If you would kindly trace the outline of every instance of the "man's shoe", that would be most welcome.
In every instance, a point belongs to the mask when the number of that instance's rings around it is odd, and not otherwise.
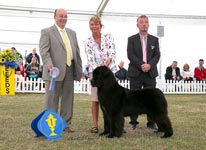
[[[70,133],[70,132],[74,132],[75,131],[73,127],[71,126],[67,126],[69,127],[66,127],[64,131]]]

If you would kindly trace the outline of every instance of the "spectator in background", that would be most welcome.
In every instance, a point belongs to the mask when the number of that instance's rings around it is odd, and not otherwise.
[[[181,75],[184,81],[193,81],[193,74],[189,69],[189,67],[190,69],[189,64],[185,63],[187,64],[184,64],[183,69],[181,72]]]
[[[25,71],[24,64],[23,66],[23,61],[24,60],[20,59],[18,61],[18,66],[15,70],[15,74],[18,75],[22,75],[20,76],[24,77]]]
[[[19,56],[19,59],[23,59],[22,55],[17,51],[15,47],[11,47],[11,51],[15,53]]]
[[[41,65],[39,69],[39,76],[37,77],[42,78],[43,72],[43,65]]]
[[[32,57],[31,62],[31,63],[27,65],[26,72],[26,77],[28,77],[30,78],[28,79],[33,78],[37,79],[39,75],[39,67],[40,67],[38,63],[37,62],[37,58],[36,57]]]
[[[119,80],[127,80],[128,79],[127,72],[127,71],[124,67],[124,61],[120,61],[119,66],[119,70],[115,73],[115,77]]]
[[[32,57],[36,57],[37,58],[37,62],[40,66],[40,56],[37,54],[36,49],[37,48],[34,48],[31,53],[26,56],[26,60],[27,64],[30,64],[32,59]]]
[[[23,59],[19,59],[18,61],[18,65],[16,69],[15,70],[15,77],[16,75],[18,79],[16,80],[20,81],[24,81],[25,80],[24,76],[25,78],[25,69],[23,63]],[[22,83],[21,85],[18,81],[16,85],[16,89],[18,92],[18,90],[22,89]]]
[[[173,61],[171,66],[168,66],[166,69],[165,79],[167,80],[171,80],[178,81],[182,79],[181,74],[180,76],[180,71],[179,67],[177,67],[178,62],[177,61]]]
[[[199,62],[199,66],[195,68],[194,73],[194,77],[195,77],[197,81],[206,81],[206,68],[202,65],[204,64],[204,60],[202,59],[200,59]]]

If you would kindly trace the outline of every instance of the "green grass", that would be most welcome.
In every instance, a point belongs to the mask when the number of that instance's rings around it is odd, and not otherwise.
[[[68,134],[69,133],[63,133],[62,137],[63,139],[59,141],[51,141],[49,142],[45,141],[45,137],[35,138],[34,133],[30,127],[31,122],[39,113],[43,111],[44,101],[44,94],[17,94],[14,96],[0,96],[0,150],[74,150],[131,150],[135,149],[142,150],[202,150],[206,149],[206,95],[166,95],[169,108],[169,115],[173,124],[174,132],[173,138],[163,139],[160,138],[161,134],[156,134],[145,127],[146,121],[146,115],[139,116],[139,120],[140,124],[136,130],[132,130],[128,123],[130,118],[126,118],[125,123],[125,130],[128,132],[120,138],[108,139],[104,137],[100,137],[96,134],[89,133],[92,126],[91,111],[91,103],[89,95],[75,94],[75,98],[73,122],[76,132]],[[99,121],[100,125],[100,133],[103,129],[103,124],[102,115],[101,112]]]

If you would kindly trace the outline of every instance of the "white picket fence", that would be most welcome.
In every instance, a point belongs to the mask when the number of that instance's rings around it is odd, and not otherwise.
[[[156,87],[163,91],[166,94],[206,94],[206,82],[195,81],[189,82],[180,81],[178,82],[168,81],[157,79],[157,85]],[[16,93],[45,93],[45,85],[43,80],[41,79],[35,80],[31,80],[23,78],[24,77],[15,76],[15,79]],[[89,94],[91,93],[91,88],[90,81],[82,78],[80,82],[76,81],[74,81],[74,93],[78,93]],[[124,80],[126,81],[119,81],[119,84],[126,88],[130,88],[130,84],[128,80]]]

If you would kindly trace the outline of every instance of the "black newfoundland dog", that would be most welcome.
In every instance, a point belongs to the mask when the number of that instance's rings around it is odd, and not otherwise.
[[[167,106],[167,102],[163,93],[159,89],[155,88],[146,88],[138,90],[130,90],[123,87],[119,85],[110,69],[105,66],[101,66],[96,68],[93,72],[93,78],[91,81],[92,86],[98,88],[98,97],[101,109],[103,113],[104,125],[104,131],[99,135],[106,135],[108,138],[119,137],[122,135],[124,126],[124,116],[128,116],[136,114],[147,114],[152,117],[153,121],[155,121],[158,127],[158,132],[164,132],[163,138],[171,137],[173,135],[173,131],[171,122],[168,116]]]

